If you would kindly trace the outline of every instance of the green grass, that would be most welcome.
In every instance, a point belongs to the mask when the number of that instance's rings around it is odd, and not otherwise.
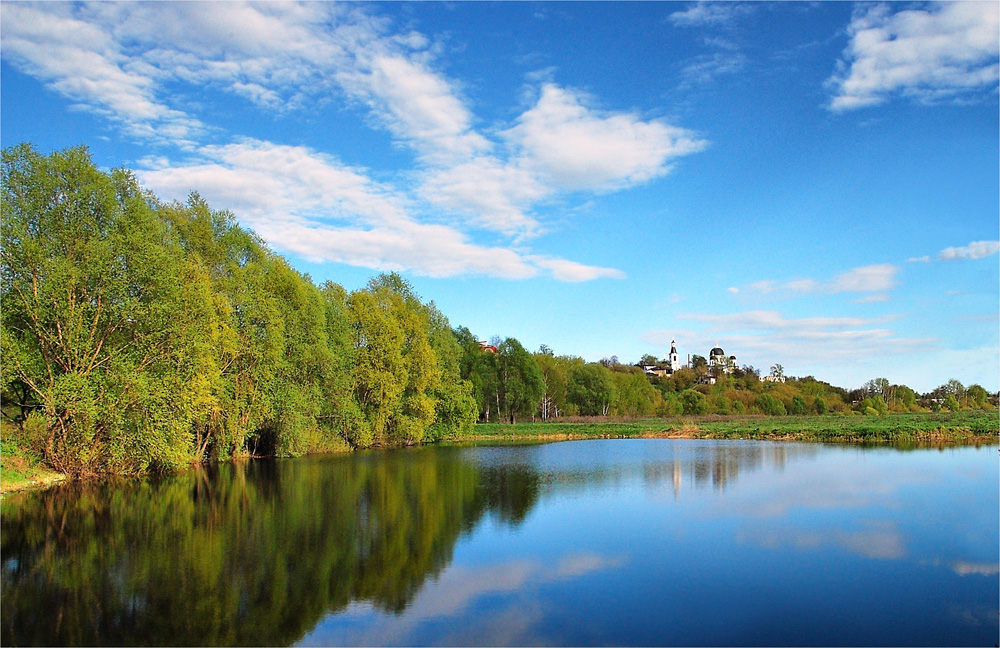
[[[0,424],[0,493],[4,493],[51,484],[62,480],[67,477],[61,473],[55,472],[46,467],[40,458],[28,450],[20,446],[16,440],[16,427],[4,423]]]
[[[476,425],[471,434],[450,440],[471,440],[668,437],[882,443],[926,442],[937,443],[997,443],[1000,420],[996,411],[964,411],[952,413],[902,413],[883,416],[713,416],[675,417],[629,421],[600,419],[551,422],[527,422],[514,425],[493,423]]]

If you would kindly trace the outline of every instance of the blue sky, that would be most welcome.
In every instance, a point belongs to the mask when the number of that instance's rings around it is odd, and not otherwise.
[[[4,3],[0,7],[0,138],[4,147],[29,140],[43,153],[85,143],[101,167],[128,167],[161,198],[180,199],[197,190],[217,209],[228,209],[316,282],[332,279],[353,290],[378,271],[397,270],[452,320],[482,337],[514,336],[531,350],[544,343],[558,353],[635,362],[644,352],[664,356],[675,337],[681,354],[706,354],[716,342],[741,363],[765,369],[779,362],[789,375],[811,375],[851,389],[876,376],[927,391],[951,378],[997,390],[1000,379],[1000,160],[998,122],[998,6],[996,2],[916,3],[305,3]]]

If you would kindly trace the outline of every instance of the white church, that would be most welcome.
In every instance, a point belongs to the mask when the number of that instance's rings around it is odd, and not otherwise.
[[[645,374],[661,376],[673,374],[684,366],[690,366],[690,355],[686,365],[681,364],[676,345],[676,340],[672,338],[670,351],[664,363],[655,365],[640,364]],[[710,373],[715,374],[720,371],[727,374],[732,373],[737,366],[737,359],[735,355],[727,356],[717,342],[709,353],[707,360]]]

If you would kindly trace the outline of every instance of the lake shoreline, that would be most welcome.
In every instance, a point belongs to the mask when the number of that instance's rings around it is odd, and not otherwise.
[[[624,433],[612,434],[559,432],[549,433],[514,433],[501,435],[489,434],[475,434],[449,438],[442,440],[451,443],[494,441],[564,441],[599,439],[645,439],[690,440],[708,439],[713,440],[734,440],[788,442],[807,442],[853,444],[857,443],[894,445],[901,442],[895,439],[882,440],[848,436],[842,436],[823,438],[792,433],[746,436],[726,434],[721,435],[708,431],[697,429],[692,430],[688,429],[676,430],[671,429],[660,431],[644,431],[637,434]],[[931,434],[909,437],[907,441],[940,445],[1000,445],[1000,439],[984,435],[970,434],[966,436],[957,436],[953,434]]]
[[[686,417],[671,421],[660,419],[618,420],[583,420],[547,422],[481,423],[471,433],[449,437],[450,441],[527,440],[570,440],[594,438],[726,439],[847,443],[916,443],[976,445],[1000,443],[1000,423],[995,412],[982,411],[939,414],[895,414],[883,417],[853,416],[796,416]]]
[[[513,423],[478,423],[471,433],[445,436],[438,441],[418,445],[515,441],[552,442],[597,439],[661,439],[694,440],[698,439],[888,445],[975,446],[1000,444],[1000,425],[997,411],[973,411],[975,412],[898,414],[881,417],[855,416],[721,416],[683,417],[678,420],[656,419],[623,419],[593,418],[541,422],[531,421]],[[30,490],[43,490],[75,479],[39,465],[32,467],[33,475],[25,479],[0,479],[0,495]],[[241,456],[226,462],[249,460]],[[341,452],[348,455],[355,450],[345,449]],[[326,451],[302,455],[331,453]],[[376,450],[390,447],[374,446]]]

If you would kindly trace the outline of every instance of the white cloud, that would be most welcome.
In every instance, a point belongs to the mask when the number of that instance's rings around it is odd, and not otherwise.
[[[896,284],[895,278],[899,268],[891,264],[877,264],[856,268],[837,276],[831,283],[826,286],[825,290],[832,293],[849,292],[884,292],[892,289]]]
[[[538,103],[520,117],[517,125],[504,134],[519,151],[523,165],[535,171],[555,187],[567,190],[613,190],[637,184],[666,173],[670,170],[669,162],[675,158],[702,150],[708,144],[689,131],[668,125],[660,121],[644,121],[635,114],[602,112],[586,108],[579,93],[551,84],[542,87]]]
[[[886,300],[885,294],[896,286],[896,277],[899,267],[891,264],[876,264],[852,269],[841,274],[828,281],[822,282],[807,278],[790,280],[781,283],[770,280],[759,281],[745,287],[744,293],[749,292],[764,294],[774,294],[778,296],[793,296],[811,294],[866,293],[882,293],[877,295],[871,295],[864,298],[868,302]]]
[[[975,260],[987,257],[1000,252],[1000,241],[977,241],[961,247],[949,247],[940,251],[936,257],[937,260],[949,261],[952,260]],[[906,259],[908,263],[929,263],[932,259],[929,255]]]
[[[485,156],[476,158],[466,163],[428,172],[423,179],[419,192],[424,199],[451,212],[464,215],[480,226],[505,233],[523,236],[530,236],[539,230],[539,222],[527,213],[531,206],[552,193],[551,189],[541,184],[533,174],[521,168],[504,164],[494,157]]]
[[[475,244],[461,231],[442,225],[417,222],[412,215],[413,206],[390,187],[373,182],[363,169],[347,168],[335,159],[303,147],[283,146],[257,140],[246,140],[237,144],[201,147],[197,158],[184,165],[171,166],[163,159],[150,159],[150,166],[135,173],[144,184],[166,199],[183,199],[191,191],[198,191],[214,208],[226,208],[236,213],[241,221],[277,248],[317,262],[336,262],[382,270],[406,270],[434,277],[481,274],[511,279],[527,279],[546,271],[559,281],[583,281],[606,277],[622,277],[620,270],[589,266],[562,259],[542,257],[510,248]]]
[[[549,269],[557,280],[568,282],[579,282],[588,281],[600,278],[607,278],[624,279],[626,275],[622,271],[611,268],[588,266],[564,259],[537,257],[533,257],[532,261],[540,267]]]
[[[306,642],[321,645],[344,643],[360,645],[408,644],[414,627],[428,620],[447,620],[446,626],[456,628],[455,632],[442,638],[442,643],[450,645],[477,645],[486,636],[497,645],[524,645],[538,640],[537,628],[544,616],[537,605],[515,605],[508,610],[494,613],[473,628],[455,621],[468,608],[478,606],[483,599],[495,599],[498,593],[520,592],[519,601],[536,598],[539,590],[546,584],[570,580],[596,572],[616,569],[627,561],[622,557],[610,558],[585,552],[565,554],[557,565],[544,564],[533,560],[521,559],[472,567],[451,565],[435,577],[436,586],[421,589],[409,604],[405,615],[387,620],[387,615],[371,615],[356,634],[349,634],[345,642],[343,634],[335,632],[328,637],[322,624],[306,637]],[[367,614],[369,605],[365,604],[351,611],[355,614]]]
[[[1000,564],[994,563],[990,563],[962,561],[953,561],[950,565],[954,572],[962,576],[973,575],[993,576],[1000,572]]]
[[[738,73],[747,65],[747,58],[744,54],[728,51],[696,56],[685,64],[680,73],[688,84],[707,84],[718,77]]]
[[[741,531],[737,536],[740,541],[767,548],[793,548],[799,550],[828,551],[831,546],[836,546],[867,558],[882,559],[898,559],[906,556],[907,552],[903,536],[893,523],[882,523],[867,529],[842,530],[838,529],[824,529],[820,532],[791,528],[782,529],[762,528]]]
[[[979,241],[973,242],[963,247],[949,247],[943,250],[939,253],[937,258],[941,260],[974,260],[984,258],[1000,252],[1000,241]]]
[[[543,272],[567,281],[623,276],[619,270],[585,265],[512,248],[473,244],[469,229],[487,229],[519,241],[544,231],[534,208],[566,190],[611,190],[634,185],[666,173],[672,160],[705,147],[688,131],[626,113],[601,113],[584,107],[576,93],[550,84],[543,87],[540,102],[494,142],[482,132],[457,83],[435,69],[436,48],[425,35],[412,31],[394,34],[390,21],[341,3],[3,3],[2,42],[4,59],[87,109],[121,123],[128,134],[146,144],[177,147],[190,157],[180,162],[167,160],[161,151],[149,152],[161,161],[138,173],[153,189],[179,199],[192,190],[201,191],[213,206],[230,209],[274,245],[306,257],[381,267],[400,267],[441,277],[466,271],[506,277],[532,276]],[[369,111],[370,123],[391,133],[398,144],[416,152],[416,167],[380,174],[386,181],[375,183],[370,170],[351,168],[313,150],[253,140],[205,124],[196,117],[204,87],[232,94],[273,115],[331,101],[352,101]],[[458,218],[442,226],[440,214]]]
[[[704,324],[704,328],[697,331],[651,331],[643,334],[642,339],[650,343],[665,346],[677,335],[694,354],[699,349],[709,349],[716,342],[722,343],[725,350],[738,356],[739,362],[760,363],[765,366],[777,362],[784,363],[793,373],[805,366],[837,366],[873,358],[933,350],[937,340],[926,338],[902,338],[883,326],[897,317],[864,318],[860,317],[818,317],[791,319],[776,311],[755,310],[746,312],[723,315],[694,313],[682,314],[676,317]]]
[[[967,97],[976,92],[995,90],[998,82],[998,51],[1000,47],[1000,25],[997,2],[943,2],[924,9],[906,9],[893,13],[889,5],[881,4],[857,10],[848,29],[851,39],[838,66],[838,72],[827,81],[833,92],[830,109],[837,112],[882,103],[898,93],[927,103],[957,97]]]
[[[169,107],[157,97],[156,81],[145,75],[128,69],[128,58],[122,51],[121,46],[102,29],[74,16],[68,4],[36,5],[6,2],[2,6],[2,49],[4,58],[29,74],[43,81],[52,89],[77,102],[78,106],[121,122],[130,134],[144,138],[155,137],[160,134],[175,141],[192,137],[204,128],[198,120]]]
[[[396,224],[408,220],[406,204],[387,187],[378,185],[369,179],[362,170],[345,167],[336,160],[303,147],[284,146],[250,139],[238,143],[220,146],[205,146],[199,149],[199,157],[186,164],[136,170],[137,177],[160,195],[169,199],[183,199],[190,191],[197,191],[217,207],[223,205],[254,226],[270,218],[288,219],[292,216],[359,220],[374,224]]]
[[[387,271],[409,271],[432,277],[446,277],[471,274],[482,274],[508,279],[525,279],[539,275],[539,269],[514,250],[473,244],[460,232],[444,226],[405,222],[396,227],[377,227],[369,229],[336,228],[312,221],[292,218],[288,220],[270,219],[255,224],[257,233],[279,248],[290,251],[317,262],[328,261]]]
[[[472,116],[457,96],[451,84],[419,63],[394,54],[394,56],[376,56],[365,71],[341,77],[346,87],[366,97],[376,111],[394,134],[413,145],[431,162],[445,164],[467,160],[492,148],[491,143],[471,128]]]
[[[865,304],[886,302],[889,298],[887,294],[872,294],[851,301],[855,303]]]
[[[730,26],[754,10],[753,5],[733,2],[704,2],[700,1],[685,10],[671,13],[668,18],[674,25],[685,27],[718,26]]]

